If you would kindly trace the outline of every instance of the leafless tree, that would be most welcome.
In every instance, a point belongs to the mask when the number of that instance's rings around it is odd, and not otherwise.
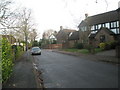
[[[33,26],[32,21],[31,10],[29,9],[23,8],[19,13],[18,19],[18,23],[17,21],[16,24],[17,22],[16,27],[19,27],[18,31],[17,29],[16,31],[25,37],[24,38],[24,39],[26,43],[26,52],[28,49],[28,37],[30,33],[30,29],[31,31]]]
[[[0,0],[0,32],[2,32],[2,34],[9,34],[9,31],[10,33],[14,26],[15,29],[14,25],[15,20],[16,22],[16,12],[15,14],[16,10],[11,9],[11,8],[13,4],[14,3],[10,0]]]
[[[0,0],[0,24],[5,25],[6,24],[5,20],[6,22],[6,18],[7,20],[8,18],[11,14],[9,11],[8,6],[12,3],[10,1],[6,0]]]
[[[37,31],[36,29],[32,29],[29,35],[29,38],[31,42],[34,42],[37,37],[38,36]]]
[[[53,33],[54,35],[56,31],[55,30],[49,29],[50,30],[46,30],[43,34],[43,38],[45,39],[49,39],[49,38]]]

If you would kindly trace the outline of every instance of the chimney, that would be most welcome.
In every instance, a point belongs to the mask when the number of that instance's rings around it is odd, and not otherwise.
[[[85,14],[85,20],[88,16],[88,13]]]
[[[60,30],[63,30],[63,28],[64,27],[60,26]]]

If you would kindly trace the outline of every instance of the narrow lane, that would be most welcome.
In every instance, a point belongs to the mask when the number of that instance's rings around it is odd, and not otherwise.
[[[47,88],[117,88],[118,86],[118,66],[102,62],[97,62],[89,60],[81,59],[83,58],[67,55],[58,53],[47,50],[42,50],[42,55],[37,55],[33,56],[36,64],[38,65],[38,69],[42,71],[42,75],[44,82],[44,86]]]

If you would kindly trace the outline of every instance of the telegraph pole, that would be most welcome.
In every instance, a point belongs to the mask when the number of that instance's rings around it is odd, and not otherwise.
[[[120,0],[118,3],[118,7],[117,11],[118,15],[119,27],[119,31],[117,32],[119,32],[117,36],[117,39],[118,43],[116,47],[116,54],[117,58],[120,58]],[[118,62],[120,62],[119,59]]]

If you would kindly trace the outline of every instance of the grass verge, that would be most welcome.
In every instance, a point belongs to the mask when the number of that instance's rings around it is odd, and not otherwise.
[[[85,54],[90,54],[90,53],[88,49],[77,49],[71,48],[73,49],[62,49],[63,51],[72,52],[80,53]],[[95,53],[96,53],[103,51],[99,48],[95,48]]]

